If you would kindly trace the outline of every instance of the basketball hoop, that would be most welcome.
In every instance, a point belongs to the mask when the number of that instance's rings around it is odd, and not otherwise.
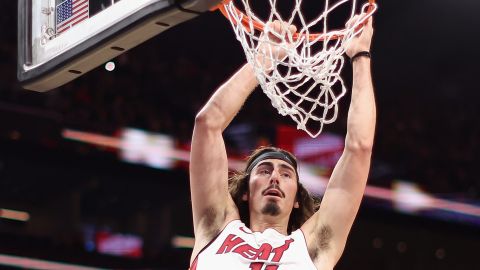
[[[324,124],[330,124],[336,120],[338,112],[338,101],[346,94],[346,88],[340,74],[344,64],[345,45],[353,38],[363,30],[363,26],[376,10],[377,6],[374,0],[370,0],[362,6],[362,17],[342,30],[330,30],[326,20],[332,12],[351,4],[350,12],[347,21],[355,16],[357,0],[324,0],[324,7],[319,16],[312,20],[308,21],[301,11],[301,6],[304,0],[291,1],[293,6],[290,15],[285,20],[278,10],[277,0],[262,0],[269,3],[269,12],[268,19],[264,21],[255,14],[248,0],[238,0],[243,6],[243,11],[239,10],[231,0],[224,0],[217,8],[229,19],[237,38],[242,45],[248,61],[254,68],[255,74],[263,90],[279,113],[284,116],[289,115],[297,124],[297,128],[305,131],[312,137],[317,137],[322,131]],[[265,47],[258,45],[268,43],[285,50],[286,56],[281,59],[275,56],[271,49],[265,52]],[[278,21],[282,22],[280,34],[269,27],[269,22]],[[267,68],[258,62],[258,55],[272,64]],[[291,34],[288,27],[294,23],[298,28],[296,33]],[[274,35],[277,40],[275,44],[267,38],[268,34]],[[324,30],[319,33],[314,31],[315,27],[320,27]]]

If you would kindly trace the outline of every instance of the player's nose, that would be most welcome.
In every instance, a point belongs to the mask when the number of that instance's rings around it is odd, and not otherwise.
[[[273,171],[271,175],[269,183],[271,184],[275,184],[278,185],[279,183],[279,176],[280,176],[278,171],[274,170]]]

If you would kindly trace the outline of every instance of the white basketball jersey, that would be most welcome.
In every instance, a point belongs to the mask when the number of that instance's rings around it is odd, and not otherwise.
[[[300,270],[317,270],[308,253],[305,239],[301,230],[297,230],[288,236],[283,235],[273,229],[268,229],[263,232],[252,232],[245,224],[238,220],[234,220],[227,225],[222,232],[199,253],[191,266],[191,270]]]

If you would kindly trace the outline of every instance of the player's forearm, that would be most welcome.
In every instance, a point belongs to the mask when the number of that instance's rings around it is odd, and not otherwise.
[[[364,57],[358,57],[353,64],[353,78],[352,95],[348,117],[346,143],[347,149],[354,150],[367,150],[371,151],[373,144],[376,120],[376,108],[370,66],[370,58]]]
[[[197,119],[203,119],[210,128],[219,128],[223,131],[228,125],[239,111],[246,100],[258,84],[254,74],[253,69],[249,64],[245,64],[242,68],[235,73],[230,79],[221,86],[219,88],[213,95],[197,116]]]

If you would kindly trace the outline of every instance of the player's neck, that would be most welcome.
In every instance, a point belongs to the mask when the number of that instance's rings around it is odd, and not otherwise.
[[[250,229],[254,232],[263,232],[267,229],[269,228],[274,229],[278,232],[284,235],[288,235],[287,231],[288,223],[288,216],[287,219],[279,217],[275,217],[262,215],[262,216],[255,217],[251,216],[250,223]]]

